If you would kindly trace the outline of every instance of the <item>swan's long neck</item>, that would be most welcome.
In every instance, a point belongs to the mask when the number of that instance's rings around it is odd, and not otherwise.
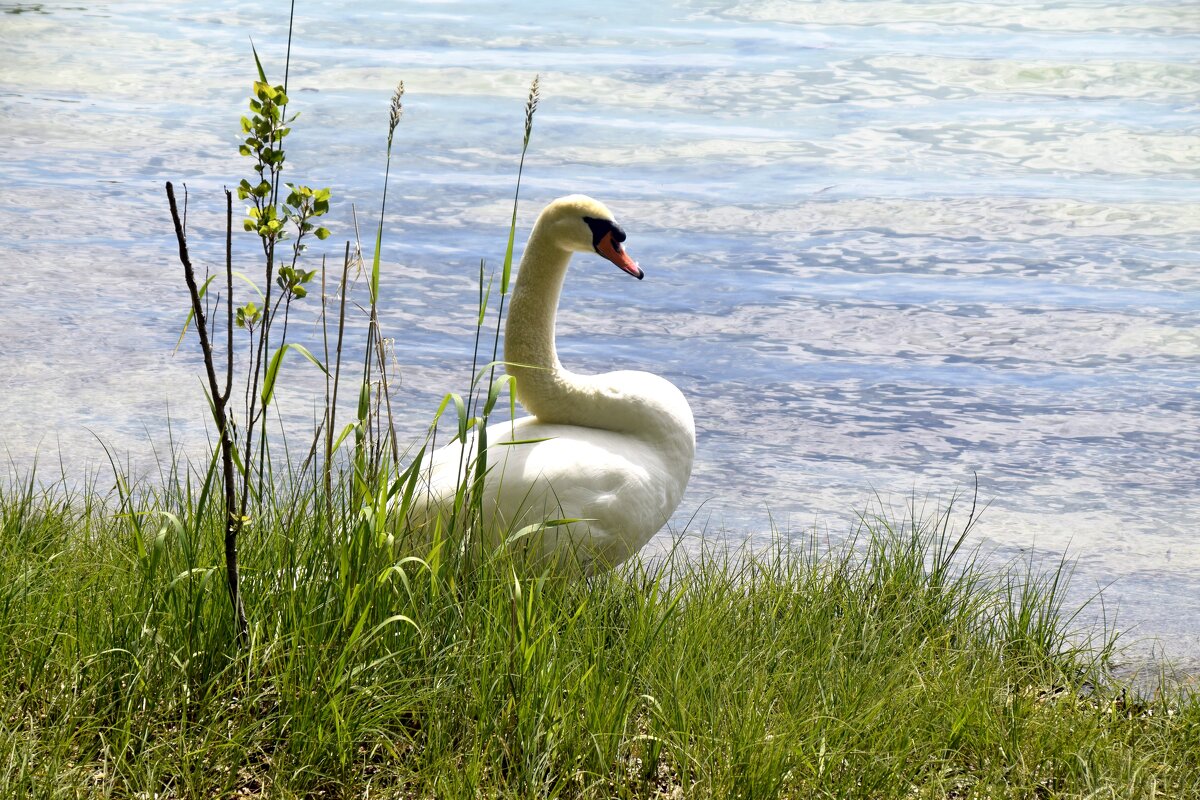
[[[541,421],[604,427],[603,420],[595,419],[593,393],[586,379],[564,370],[558,358],[555,343],[556,314],[563,282],[571,256],[570,251],[557,245],[538,222],[531,234],[521,261],[505,328],[505,358],[508,372],[516,378],[518,399],[527,410]]]
[[[538,398],[555,383],[555,373],[562,371],[555,345],[556,314],[563,282],[571,256],[569,251],[555,245],[538,225],[531,234],[520,264],[505,328],[505,357],[510,373],[517,375],[519,397],[524,405],[536,416],[541,416],[525,399]],[[518,365],[534,368],[524,370]]]

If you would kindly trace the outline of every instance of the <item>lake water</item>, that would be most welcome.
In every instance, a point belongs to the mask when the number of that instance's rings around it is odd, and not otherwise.
[[[1169,656],[1200,664],[1200,5],[1187,2],[832,2],[384,3],[298,4],[290,83],[293,109],[302,112],[289,141],[292,179],[334,189],[332,255],[351,234],[352,202],[369,231],[379,204],[389,96],[398,79],[408,87],[393,165],[385,246],[384,329],[396,342],[403,436],[417,438],[444,392],[465,386],[478,261],[501,262],[529,79],[540,72],[544,89],[523,184],[522,234],[546,200],[580,190],[612,207],[648,277],[638,284],[598,259],[576,259],[559,319],[562,360],[580,372],[635,367],[665,374],[690,397],[700,434],[696,470],[677,520],[735,540],[777,529],[843,535],[876,495],[901,510],[909,496],[933,506],[977,481],[987,508],[977,543],[1006,557],[1025,551],[1077,557],[1076,597],[1106,586],[1105,609],[1131,637],[1158,637]],[[194,343],[171,355],[187,306],[162,186],[165,179],[189,183],[194,254],[217,262],[221,189],[251,172],[235,145],[253,71],[251,36],[273,80],[282,79],[287,4],[254,14],[244,4],[212,3],[0,4],[0,419],[0,441],[16,466],[63,457],[72,473],[101,458],[97,436],[137,463],[149,463],[150,441],[162,448],[168,408],[179,443],[201,453],[203,405]],[[311,415],[311,397],[290,397],[291,415]],[[253,242],[238,241],[243,268],[251,269]]]

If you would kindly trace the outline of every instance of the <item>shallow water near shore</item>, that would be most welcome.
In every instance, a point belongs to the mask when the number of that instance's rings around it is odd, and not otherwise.
[[[353,236],[351,203],[369,231],[381,188],[388,99],[397,79],[407,84],[385,230],[383,328],[396,342],[402,436],[420,437],[444,391],[466,388],[479,260],[501,264],[528,80],[541,72],[544,92],[523,183],[522,233],[548,199],[582,190],[614,209],[648,277],[637,284],[598,259],[576,259],[559,316],[562,361],[579,371],[643,368],[671,378],[691,400],[700,438],[696,470],[675,524],[738,540],[778,530],[842,536],[875,495],[901,509],[911,496],[931,507],[979,481],[982,548],[1075,556],[1074,597],[1106,587],[1104,611],[1131,637],[1159,637],[1167,656],[1200,665],[1200,161],[1200,10],[1186,3],[892,2],[523,4],[505,11],[454,2],[298,6],[289,89],[299,119],[289,140],[290,179],[334,189],[333,244]],[[222,3],[0,4],[0,130],[6,141],[0,214],[1,443],[18,466],[62,453],[69,473],[103,457],[93,434],[148,467],[150,441],[165,447],[167,409],[179,444],[202,455],[204,407],[194,346],[171,355],[187,306],[161,184],[188,182],[195,255],[218,262],[221,189],[251,172],[236,154],[238,123],[254,72],[248,39],[252,36],[272,80],[282,79],[287,7],[256,15]],[[300,390],[283,398],[290,421],[311,420],[313,400]],[[315,382],[297,360],[284,379]],[[243,268],[252,268],[253,242],[238,242]]]

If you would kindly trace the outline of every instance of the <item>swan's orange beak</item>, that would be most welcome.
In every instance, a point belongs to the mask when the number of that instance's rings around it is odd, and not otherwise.
[[[645,276],[640,267],[623,249],[620,243],[615,240],[612,231],[606,232],[595,246],[596,251],[605,258],[613,263],[629,274],[640,280]]]

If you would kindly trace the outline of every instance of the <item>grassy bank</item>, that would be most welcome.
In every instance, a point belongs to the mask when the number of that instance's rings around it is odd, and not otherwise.
[[[251,629],[250,646],[238,649],[222,572],[220,497],[197,495],[201,479],[177,471],[154,486],[74,490],[10,481],[0,492],[0,797],[654,797],[1200,797],[1200,702],[1180,696],[1139,701],[1104,682],[1105,641],[1075,649],[1064,631],[1055,578],[989,571],[952,552],[957,539],[944,518],[905,524],[869,523],[851,548],[777,547],[758,553],[683,555],[579,584],[518,576],[500,557],[471,565],[447,550],[435,559],[397,563],[369,518],[339,495],[329,503],[319,489],[278,480],[263,514],[243,531],[243,590]]]

